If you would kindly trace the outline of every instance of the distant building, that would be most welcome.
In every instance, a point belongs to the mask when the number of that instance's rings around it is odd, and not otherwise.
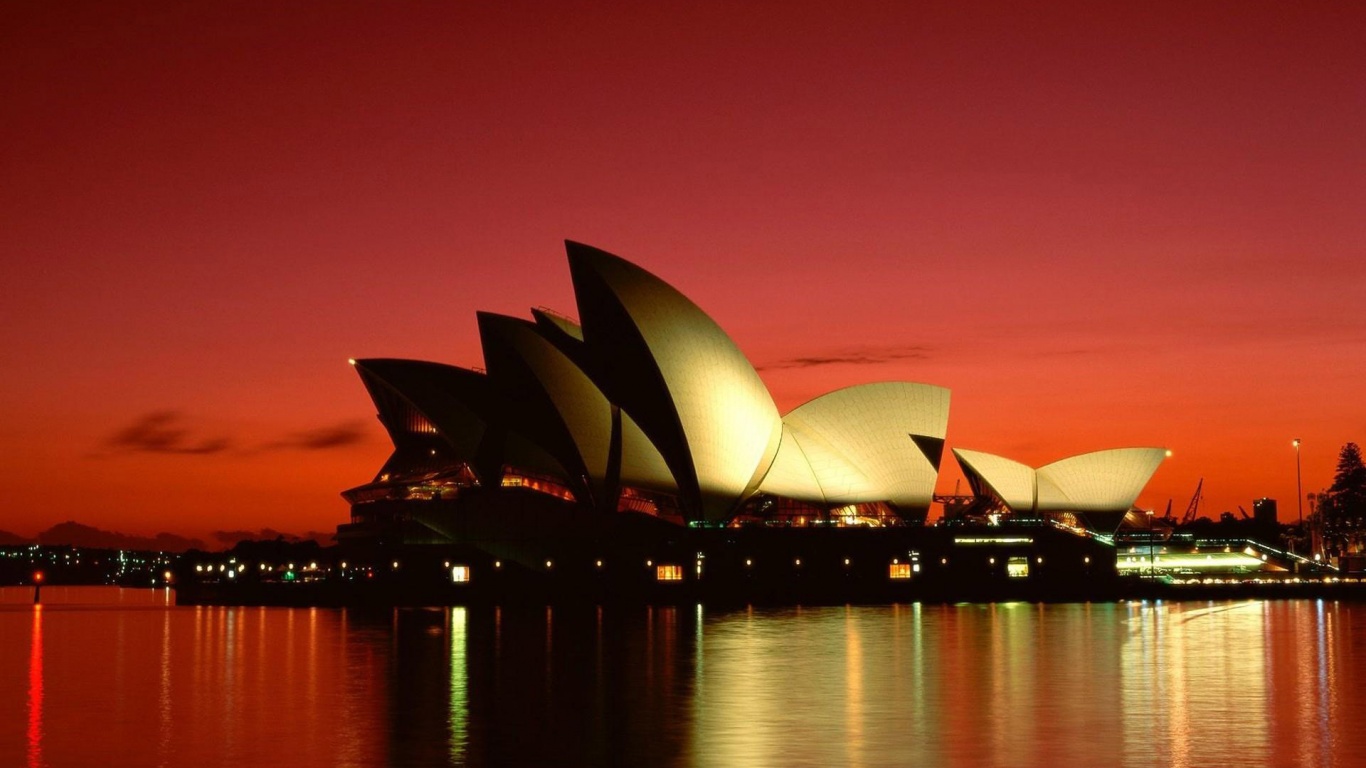
[[[1277,501],[1274,499],[1264,497],[1253,501],[1253,520],[1260,525],[1274,526],[1278,523],[1277,508]]]

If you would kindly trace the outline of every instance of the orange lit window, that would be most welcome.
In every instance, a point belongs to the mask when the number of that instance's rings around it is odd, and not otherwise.
[[[455,583],[464,583],[470,581],[470,568],[467,566],[461,566],[457,565],[452,567],[451,571],[452,581]]]
[[[896,580],[910,579],[912,576],[912,571],[911,564],[907,563],[894,563],[889,566],[889,578]]]
[[[565,487],[554,481],[547,478],[534,477],[518,474],[505,474],[501,481],[502,488],[524,488],[556,497],[566,501],[574,501],[573,494]]]
[[[656,568],[657,581],[663,582],[670,581],[681,581],[683,578],[683,570],[681,565],[658,565]]]

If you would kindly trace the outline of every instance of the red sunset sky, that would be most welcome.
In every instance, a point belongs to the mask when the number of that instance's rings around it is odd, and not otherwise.
[[[575,313],[562,239],[586,241],[635,261],[677,286],[717,319],[761,370],[782,411],[838,386],[894,378],[951,387],[950,443],[1038,463],[1097,448],[1158,444],[1174,450],[1139,502],[1180,511],[1203,476],[1210,514],[1271,495],[1295,518],[1294,436],[1303,438],[1305,491],[1328,485],[1339,446],[1366,437],[1366,6],[1353,3],[910,3],[146,4],[29,2],[0,5],[0,266],[5,296],[0,305],[0,528],[29,535],[65,519],[138,534],[233,529],[330,530],[348,516],[338,491],[372,478],[388,445],[347,357],[396,356],[480,366],[475,310],[523,314],[535,304]]]

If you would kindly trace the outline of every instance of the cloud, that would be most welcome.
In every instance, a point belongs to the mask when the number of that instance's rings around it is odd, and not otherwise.
[[[790,358],[758,366],[760,370],[773,370],[815,367],[833,365],[876,365],[906,359],[928,359],[932,348],[924,346],[906,346],[889,348],[839,351],[826,355]]]
[[[314,451],[335,449],[364,442],[367,437],[364,422],[357,420],[350,420],[339,423],[294,433],[280,440],[267,444],[264,449],[288,449]]]
[[[207,455],[227,452],[240,442],[226,436],[197,434],[183,413],[171,409],[146,413],[113,433],[104,442],[105,451],[97,452],[94,456],[125,453],[145,453],[171,455]],[[368,438],[364,421],[349,420],[333,424],[291,433],[279,439],[239,448],[233,453],[245,456],[280,450],[325,451],[365,442]]]
[[[197,455],[217,454],[226,451],[232,444],[228,438],[220,436],[206,437],[192,435],[181,412],[165,410],[146,413],[131,424],[116,431],[105,440],[105,447],[117,452]]]

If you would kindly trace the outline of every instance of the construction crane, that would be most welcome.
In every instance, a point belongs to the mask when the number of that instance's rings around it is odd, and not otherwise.
[[[1194,521],[1198,512],[1199,503],[1202,497],[1203,478],[1200,478],[1193,496],[1181,520],[1181,525],[1188,525]]]
[[[1253,519],[1252,517],[1246,510],[1242,505],[1238,505],[1238,509],[1241,515],[1244,520],[1249,520]]]

